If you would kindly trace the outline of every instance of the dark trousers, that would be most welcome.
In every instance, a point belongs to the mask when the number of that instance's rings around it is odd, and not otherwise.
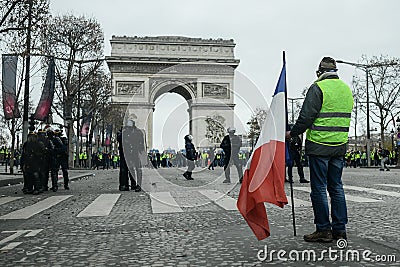
[[[294,163],[296,163],[298,174],[300,178],[300,180],[304,180],[305,178],[303,168],[301,161],[301,157],[299,151],[289,150],[290,155],[292,160],[292,162],[288,164],[288,177],[290,181],[292,181],[293,175],[292,171],[293,169]]]
[[[240,160],[239,161],[238,155],[235,155],[231,156],[226,156],[224,159],[224,165],[225,179],[230,181],[230,167],[232,164],[235,165],[236,168],[238,173],[239,179],[241,179],[243,174],[242,167]]]

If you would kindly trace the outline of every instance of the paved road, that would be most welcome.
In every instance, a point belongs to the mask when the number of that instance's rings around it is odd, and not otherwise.
[[[304,266],[377,266],[400,266],[400,232],[398,228],[400,216],[400,169],[385,173],[375,169],[346,169],[344,173],[350,220],[348,227],[349,240],[347,248],[332,253],[338,257],[336,261],[326,253],[318,260],[324,250],[338,249],[336,244],[310,244],[302,241],[302,236],[314,230],[311,204],[309,198],[309,186],[295,181],[294,187],[297,228],[297,237],[293,236],[290,205],[282,209],[267,204],[267,212],[270,220],[271,238],[258,242],[235,207],[239,186],[223,184],[222,168],[218,168],[214,171],[196,169],[193,181],[187,181],[181,175],[184,171],[175,168],[158,170],[144,169],[144,192],[118,192],[118,170],[95,170],[93,176],[73,181],[69,191],[61,189],[57,193],[49,192],[37,196],[21,194],[21,185],[0,187],[0,261],[2,266],[261,266],[265,264],[260,258],[265,254],[259,251],[267,248],[269,256],[272,250],[284,250],[286,254],[282,258],[299,255],[298,261],[278,259],[276,251],[270,264]],[[374,259],[378,256],[390,258],[395,255],[397,262],[371,262],[366,259],[346,258],[346,252],[361,253],[370,250],[372,254],[368,258]],[[307,250],[313,250],[318,258],[314,261],[306,261],[301,258]],[[231,170],[232,178],[237,180],[234,169]]]

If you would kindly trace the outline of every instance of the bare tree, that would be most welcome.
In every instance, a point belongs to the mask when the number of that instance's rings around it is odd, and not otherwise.
[[[393,128],[395,128],[395,117],[400,115],[400,65],[400,60],[396,58],[390,58],[387,56],[375,56],[369,59],[365,56],[363,56],[360,63],[361,63],[367,66],[369,94],[370,114],[370,119],[380,127],[380,133],[382,144],[385,143],[385,131],[389,133],[391,123],[393,123]],[[366,99],[366,76],[364,71],[361,75],[355,75],[353,78],[353,83],[355,98],[362,99]],[[367,111],[364,109],[359,109],[364,113]]]
[[[52,55],[59,59],[66,59],[64,60],[56,60],[56,76],[58,83],[56,95],[58,98],[58,104],[62,106],[62,112],[58,113],[64,121],[69,142],[69,162],[72,166],[73,156],[73,146],[72,141],[74,136],[73,125],[74,120],[79,119],[73,117],[74,103],[76,99],[78,91],[83,87],[88,80],[103,63],[101,59],[104,55],[103,50],[104,36],[99,24],[95,19],[89,19],[82,16],[78,17],[70,15],[52,17],[48,22],[47,26],[42,35],[42,41],[44,45],[44,53],[48,55]],[[82,73],[79,77],[79,69]]]

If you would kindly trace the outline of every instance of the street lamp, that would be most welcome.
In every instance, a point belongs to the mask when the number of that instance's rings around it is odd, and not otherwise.
[[[303,97],[299,97],[295,98],[287,98],[287,100],[291,101],[291,105],[292,117],[291,123],[293,124],[295,123],[294,116],[294,101],[301,100],[305,98]]]
[[[393,154],[394,148],[394,130],[392,129],[390,133],[391,133],[391,148]]]
[[[366,102],[367,108],[366,106],[367,126],[367,145],[367,157],[368,161],[367,166],[370,167],[371,165],[371,160],[369,156],[370,154],[370,125],[369,104],[369,91],[368,87],[369,69],[371,68],[385,66],[393,66],[398,64],[397,62],[383,63],[365,64],[348,62],[341,60],[336,60],[337,63],[345,64],[353,66],[357,68],[359,68],[365,71],[366,77]]]

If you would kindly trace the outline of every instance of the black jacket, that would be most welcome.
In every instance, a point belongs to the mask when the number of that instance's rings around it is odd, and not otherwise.
[[[196,158],[196,151],[194,145],[190,142],[186,142],[185,145],[186,155],[185,155],[188,160],[194,161]]]
[[[322,107],[323,98],[323,94],[317,83],[313,83],[309,88],[298,118],[295,124],[292,128],[291,132],[291,136],[297,136],[302,134],[309,128],[310,128],[314,121],[318,116]],[[306,139],[305,146],[305,154],[313,156],[344,156],[347,150],[347,143],[339,146],[327,146],[315,143]],[[336,73],[324,73],[321,80],[326,79],[339,79]]]

